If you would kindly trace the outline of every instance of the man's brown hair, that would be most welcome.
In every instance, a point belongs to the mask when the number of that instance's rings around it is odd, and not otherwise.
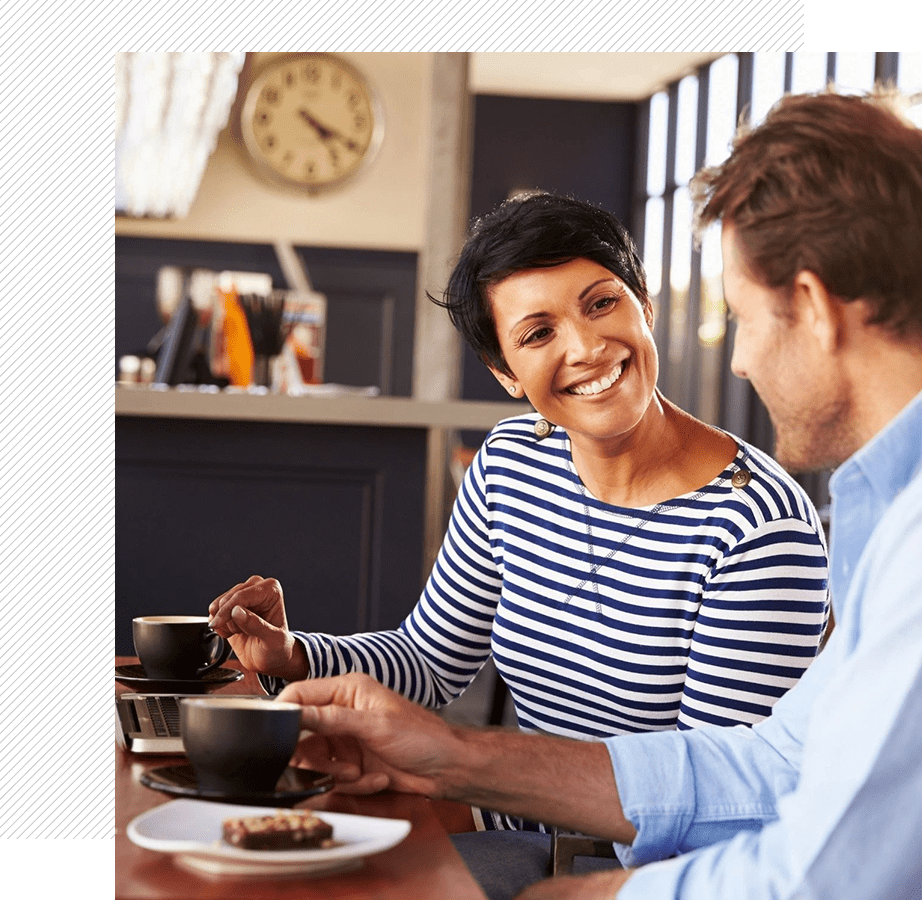
[[[812,271],[834,295],[846,302],[860,298],[870,304],[870,321],[905,339],[922,339],[922,132],[903,113],[907,101],[892,89],[879,87],[867,95],[843,95],[831,89],[815,94],[785,96],[774,106],[762,124],[754,128],[742,127],[736,136],[730,157],[721,165],[702,170],[692,181],[698,233],[718,219],[733,226],[738,246],[753,278],[771,288],[786,289],[800,270]]]

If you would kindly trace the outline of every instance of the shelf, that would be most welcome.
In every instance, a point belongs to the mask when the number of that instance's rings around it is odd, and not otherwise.
[[[143,386],[116,385],[115,389],[115,415],[122,416],[289,422],[411,428],[446,428],[487,431],[502,419],[531,412],[533,407],[526,403],[463,401],[430,402],[400,397],[365,397],[347,393],[333,396],[291,396],[279,394],[256,394],[173,389],[159,390]]]

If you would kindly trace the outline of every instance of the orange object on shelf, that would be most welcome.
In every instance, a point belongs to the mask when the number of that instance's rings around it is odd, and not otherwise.
[[[254,353],[250,333],[245,314],[237,298],[236,290],[220,290],[224,300],[224,336],[229,380],[232,385],[245,387],[253,383]]]

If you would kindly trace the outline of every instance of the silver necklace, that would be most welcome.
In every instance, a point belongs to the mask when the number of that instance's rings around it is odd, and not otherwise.
[[[627,513],[614,513],[618,515],[633,516],[639,520],[633,529],[629,532],[597,563],[593,563],[594,556],[591,520],[586,490],[570,459],[566,459],[566,464],[580,492],[583,505],[587,536],[587,543],[589,559],[592,564],[589,572],[586,576],[569,595],[562,605],[566,607],[588,582],[591,582],[596,596],[595,603],[597,617],[602,617],[599,586],[594,577],[600,568],[617,554],[623,546],[637,534],[663,509],[678,504],[682,498],[675,498],[658,503],[648,512],[638,510]],[[705,494],[711,484],[687,498],[687,502],[693,502]],[[713,483],[715,486],[726,479],[722,473]],[[736,486],[736,471],[731,482]],[[744,484],[738,485],[742,487],[749,482],[748,477]],[[738,467],[737,472],[746,471]]]

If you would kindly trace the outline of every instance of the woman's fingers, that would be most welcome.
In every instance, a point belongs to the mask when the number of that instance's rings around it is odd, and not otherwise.
[[[208,607],[211,627],[221,635],[227,637],[233,634],[250,632],[240,626],[242,620],[233,618],[236,609],[241,608],[252,612],[276,628],[287,630],[287,622],[285,613],[282,587],[277,579],[254,575],[241,584],[236,585],[215,599]]]

